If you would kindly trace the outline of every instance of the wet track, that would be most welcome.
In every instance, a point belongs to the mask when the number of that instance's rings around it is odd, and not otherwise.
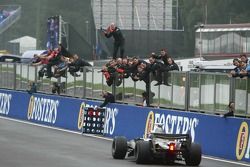
[[[50,129],[31,125],[0,118],[0,166],[3,167],[71,167],[95,167],[99,166],[104,167],[114,167],[137,166],[141,167],[146,166],[156,167],[165,166],[164,164],[138,165],[131,159],[121,160],[113,160],[111,154],[111,141],[92,137],[84,136],[74,133],[70,133],[53,129]],[[232,164],[228,162],[225,162],[203,158],[200,167],[233,167],[250,166],[249,164]],[[185,165],[182,163],[177,163],[171,166],[179,167]]]

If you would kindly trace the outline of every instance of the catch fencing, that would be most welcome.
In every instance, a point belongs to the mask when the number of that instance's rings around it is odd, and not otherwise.
[[[157,82],[153,80],[150,84],[150,88],[154,96],[150,97],[152,107],[162,108],[209,113],[210,114],[225,114],[228,110],[228,105],[230,101],[235,101],[236,116],[241,116],[246,117],[250,116],[250,84],[249,79],[237,78],[230,78],[224,73],[191,72],[172,71],[170,73],[169,82],[171,86],[164,85],[156,86],[153,85]],[[84,68],[79,78],[77,77],[71,76],[68,72],[67,77],[58,79],[55,78],[49,79],[45,77],[39,80],[38,75],[38,71],[40,67],[35,67],[27,64],[1,63],[0,66],[0,88],[6,89],[23,90],[27,90],[29,82],[35,82],[38,88],[38,92],[51,94],[52,87],[54,82],[58,82],[61,83],[61,95],[81,98],[86,99],[104,100],[101,95],[102,91],[108,91],[113,92],[116,96],[116,101],[120,103],[129,104],[141,105],[143,100],[142,93],[146,91],[146,84],[142,81],[135,82],[130,78],[124,79],[120,86],[107,86],[104,76],[102,74],[100,67],[96,67]]]

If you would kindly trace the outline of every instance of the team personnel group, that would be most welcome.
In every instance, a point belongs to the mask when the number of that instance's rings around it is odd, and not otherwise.
[[[71,75],[74,76],[80,76],[77,72],[81,70],[81,67],[90,66],[92,65],[88,63],[88,62],[81,58],[77,55],[76,54],[72,54],[69,52],[60,44],[58,47],[52,50],[48,49],[48,50],[39,55],[35,54],[32,63],[33,66],[43,65],[42,66],[38,72],[39,79],[45,76],[47,76],[47,78],[56,77],[54,78],[62,77],[66,77],[66,75],[67,69]],[[54,69],[53,73],[52,71],[52,66]]]
[[[129,58],[124,56],[125,39],[120,29],[112,22],[109,27],[105,30],[101,29],[104,34],[107,38],[113,37],[114,41],[113,59],[103,66],[102,69],[103,75],[105,76],[107,85],[110,86],[114,84],[118,86],[122,83],[122,79],[131,77],[132,81],[144,81],[146,85],[146,92],[143,93],[143,96],[146,100],[147,107],[150,103],[149,100],[152,95],[150,91],[150,81],[155,80],[158,82],[154,85],[157,86],[163,84],[170,86],[168,82],[168,72],[175,70],[179,71],[179,67],[174,61],[172,57],[170,57],[166,49],[162,49],[159,55],[152,53],[149,55],[147,60],[143,60],[136,57]],[[120,48],[120,57],[117,57],[117,53]]]
[[[120,86],[123,80],[130,77],[134,81],[144,81],[146,86],[146,91],[142,93],[142,96],[145,101],[145,106],[150,106],[150,100],[154,94],[150,91],[151,81],[155,80],[157,83],[153,86],[165,85],[170,87],[169,78],[169,71],[179,71],[179,68],[172,57],[169,55],[167,49],[161,49],[158,55],[154,52],[149,54],[146,59],[139,59],[137,56],[131,57],[124,56],[125,50],[125,39],[120,29],[113,23],[111,23],[106,30],[101,28],[101,30],[106,38],[113,37],[113,58],[104,65],[103,66],[101,71],[105,77],[108,86],[114,85],[115,86]],[[72,54],[59,43],[59,47],[52,50],[49,49],[40,55],[35,55],[33,60],[32,65],[36,66],[38,65],[42,65],[38,73],[40,78],[47,76],[47,78],[56,77],[54,78],[62,77],[66,77],[67,71],[73,76],[77,77],[81,75],[77,73],[80,71],[86,66],[91,66],[91,64],[86,61],[75,54]],[[244,53],[238,58],[233,60],[233,65],[236,67],[229,74],[230,77],[242,77],[240,78],[250,77],[250,65],[247,57]],[[110,94],[104,93],[103,97],[109,99],[106,101],[114,101]],[[120,51],[119,57],[118,55],[117,57],[119,49]],[[54,70],[52,73],[52,66]],[[103,105],[105,106],[107,102]]]
[[[109,38],[113,36],[113,59],[112,59],[102,67],[102,72],[106,79],[106,82],[108,86],[114,85],[118,86],[122,83],[123,79],[131,77],[133,81],[144,81],[146,85],[146,92],[143,93],[143,98],[145,98],[147,106],[150,104],[149,97],[152,96],[150,90],[150,83],[153,79],[157,81],[156,86],[163,84],[170,86],[168,79],[168,72],[174,70],[179,70],[179,67],[169,55],[166,49],[162,49],[159,55],[152,53],[149,55],[147,60],[143,60],[136,57],[131,57],[131,58],[124,56],[125,50],[125,39],[120,29],[112,22],[107,29],[101,29],[105,37]],[[81,71],[82,67],[91,66],[90,64],[75,54],[72,54],[60,44],[59,44],[58,48],[54,48],[53,50],[48,49],[48,50],[40,55],[34,55],[33,66],[42,65],[38,73],[40,78],[46,76],[47,78],[56,77],[54,78],[62,77],[66,77],[67,71],[73,76],[77,77],[81,75],[76,72]],[[120,49],[120,57],[117,56]],[[52,66],[54,70],[52,71]]]

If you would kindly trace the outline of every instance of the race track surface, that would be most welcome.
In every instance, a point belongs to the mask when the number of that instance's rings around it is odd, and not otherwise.
[[[129,166],[134,167],[138,166],[141,167],[147,166],[154,167],[168,166],[163,164],[137,165],[132,159],[118,160],[114,160],[111,155],[111,141],[93,137],[83,136],[79,134],[41,127],[14,121],[12,120],[7,120],[0,117],[0,166],[3,167],[125,167]],[[233,167],[250,166],[249,164],[236,164],[203,158],[200,167]],[[175,167],[184,166],[184,163],[177,163],[171,166]]]

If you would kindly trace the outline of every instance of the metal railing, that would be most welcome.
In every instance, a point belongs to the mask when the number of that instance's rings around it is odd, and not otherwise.
[[[153,107],[157,107],[173,109],[177,109],[185,111],[192,111],[203,112],[211,114],[222,114],[228,111],[227,105],[228,105],[230,101],[235,101],[235,105],[236,111],[234,115],[246,117],[250,116],[250,84],[249,79],[234,78],[230,78],[224,73],[191,72],[184,72],[175,71],[170,72],[169,81],[172,86],[167,86],[163,84],[159,86],[153,86],[157,81],[152,81],[150,85],[151,91],[153,95],[151,98],[151,104]],[[51,93],[52,86],[53,82],[65,83],[65,87],[61,95],[76,97],[80,98],[95,99],[103,100],[101,93],[104,89],[105,90],[115,93],[116,101],[121,103],[136,104],[142,104],[142,94],[146,89],[146,84],[142,81],[134,82],[131,78],[123,79],[121,86],[107,86],[105,79],[100,71],[100,67],[84,68],[80,77],[73,77],[68,72],[67,77],[61,77],[59,80],[54,78],[50,79],[45,78],[38,80],[38,71],[40,67],[36,67],[25,64],[1,63],[0,66],[0,88],[7,89],[22,90],[26,90],[30,81],[36,82],[39,93]]]

